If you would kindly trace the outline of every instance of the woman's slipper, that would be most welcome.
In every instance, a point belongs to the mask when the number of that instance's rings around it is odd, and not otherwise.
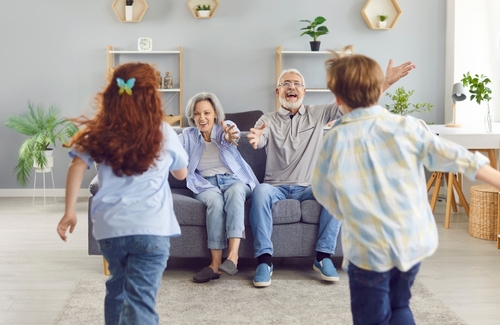
[[[213,279],[218,279],[220,278],[220,274],[216,273],[209,267],[205,267],[199,272],[193,276],[193,278],[194,282],[199,283],[204,283],[209,281]]]
[[[232,260],[227,259],[218,267],[218,270],[224,272],[229,275],[235,275],[238,271],[235,264],[231,261]]]

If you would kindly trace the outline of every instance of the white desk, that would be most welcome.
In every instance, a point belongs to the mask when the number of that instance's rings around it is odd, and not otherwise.
[[[500,145],[500,123],[494,123],[493,129],[493,133],[486,133],[483,127],[464,126],[459,128],[447,127],[444,125],[429,125],[430,130],[441,137],[461,145],[468,149],[486,152],[490,160],[490,164],[493,168],[497,169],[497,162],[494,149],[498,149]],[[460,199],[460,201],[468,216],[469,212],[469,207],[462,192],[461,179],[457,180],[453,173],[448,173],[448,183],[447,202],[445,224],[445,228],[449,228],[451,204],[455,202],[455,198],[452,190],[455,188]],[[435,206],[437,199],[438,188],[440,185],[442,173],[434,173],[428,183],[428,191],[434,180],[436,180],[434,192],[431,202],[431,207]],[[454,211],[456,209],[454,204]]]
[[[480,127],[464,126],[459,128],[447,127],[444,125],[429,125],[430,130],[441,137],[457,143],[468,149],[498,149],[500,140],[500,123],[494,123],[493,129],[493,133],[487,133],[484,131],[484,127]]]

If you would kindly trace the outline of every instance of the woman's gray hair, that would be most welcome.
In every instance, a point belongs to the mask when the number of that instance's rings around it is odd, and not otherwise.
[[[298,75],[302,80],[302,84],[303,84],[305,88],[305,82],[304,78],[300,72],[296,69],[286,69],[288,70],[283,70],[279,77],[277,81],[277,87],[279,87],[279,85],[281,82],[282,77],[286,74],[291,73]]]
[[[195,107],[198,102],[206,100],[209,101],[214,109],[216,116],[215,123],[220,125],[220,121],[225,119],[225,114],[221,104],[217,97],[212,93],[206,92],[202,92],[193,96],[188,102],[186,106],[185,113],[189,125],[196,128],[196,124],[194,120],[194,113]]]

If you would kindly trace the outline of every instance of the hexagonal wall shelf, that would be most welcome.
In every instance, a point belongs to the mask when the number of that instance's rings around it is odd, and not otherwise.
[[[365,4],[361,11],[361,14],[367,25],[371,29],[376,29],[387,30],[393,28],[400,17],[402,13],[402,11],[398,4],[397,0],[368,0]],[[379,15],[387,15],[387,23],[386,27],[378,27]]]
[[[214,14],[219,4],[219,0],[189,0],[188,2],[188,6],[192,13],[195,18],[211,18]],[[197,5],[204,5],[203,4],[207,5],[206,4],[210,5],[210,12],[208,17],[199,17],[196,9]]]
[[[132,20],[128,21],[126,19],[125,13],[126,1],[124,0],[114,0],[112,7],[121,22],[140,22],[148,8],[148,4],[147,4],[146,0],[134,0],[132,7],[133,7]]]

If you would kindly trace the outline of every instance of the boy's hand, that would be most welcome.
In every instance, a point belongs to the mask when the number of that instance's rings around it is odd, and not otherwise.
[[[57,232],[63,241],[67,240],[66,232],[69,226],[69,233],[72,233],[76,225],[77,221],[76,212],[66,212],[65,214],[60,221],[57,227]]]
[[[258,128],[251,128],[249,134],[247,134],[247,138],[249,139],[249,143],[251,144],[254,149],[257,149],[258,143],[260,142],[260,138],[266,126],[267,126],[265,122]]]

